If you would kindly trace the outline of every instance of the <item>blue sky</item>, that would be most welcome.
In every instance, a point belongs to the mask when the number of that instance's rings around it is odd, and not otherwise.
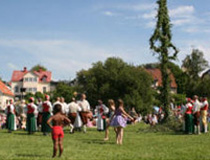
[[[73,79],[78,71],[82,69],[88,69],[92,63],[99,61],[104,61],[107,57],[116,56],[121,58],[125,61],[137,65],[147,63],[157,62],[156,58],[149,49],[149,39],[153,31],[155,23],[156,7],[155,0],[17,0],[0,0],[0,76],[5,80],[10,81],[13,70],[20,70],[25,66],[29,68],[37,64],[41,64],[45,66],[53,72],[53,79],[59,80],[62,79]],[[178,56],[179,60],[175,63],[180,64],[186,55],[191,53],[192,48],[197,48],[203,51],[207,60],[210,61],[210,47],[209,43],[210,39],[210,1],[204,0],[200,1],[196,0],[169,0],[169,9],[172,23],[173,41],[180,51]]]

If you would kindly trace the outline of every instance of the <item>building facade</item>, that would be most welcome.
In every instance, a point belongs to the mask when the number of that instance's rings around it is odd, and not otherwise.
[[[151,75],[153,79],[153,83],[152,88],[157,89],[162,86],[162,74],[160,70],[161,69],[155,68],[150,68],[145,70]],[[177,83],[176,83],[174,75],[171,73],[170,74],[170,87],[171,93],[177,93]]]
[[[27,68],[25,68],[21,71],[13,71],[11,82],[11,88],[15,96],[19,97],[24,93],[26,92],[27,93],[29,92],[35,94],[33,93],[39,92],[44,93],[49,92],[51,91],[50,86],[52,74],[50,71],[45,71],[41,70],[37,71],[28,71]]]
[[[10,99],[13,99],[14,101],[14,95],[10,89],[1,81],[0,82],[0,109],[4,109],[3,110],[6,108],[8,103]]]

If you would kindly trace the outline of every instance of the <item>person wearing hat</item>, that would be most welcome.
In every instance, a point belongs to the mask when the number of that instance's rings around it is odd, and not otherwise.
[[[207,133],[207,127],[208,129],[207,120],[207,114],[209,103],[208,105],[207,97],[204,97],[203,100],[201,107],[201,116],[202,124],[204,128],[204,133]]]
[[[15,108],[13,104],[13,100],[11,98],[9,101],[9,104],[6,109],[7,118],[6,125],[7,128],[9,133],[13,132],[12,131],[16,130],[16,119],[15,112]]]
[[[197,134],[200,134],[200,112],[201,104],[198,99],[198,96],[195,95],[193,98],[194,99],[193,108],[194,123],[194,132],[195,134],[197,130]]]
[[[188,134],[192,134],[193,132],[193,125],[194,127],[193,123],[193,119],[192,110],[193,106],[191,102],[191,99],[189,98],[187,98],[187,101],[185,113],[185,132]]]
[[[36,123],[36,115],[38,111],[37,112],[37,107],[34,103],[34,99],[32,96],[29,100],[29,104],[27,106],[27,120],[26,127],[26,131],[28,131],[28,134],[32,134],[32,133],[36,132],[37,128]]]
[[[109,111],[109,108],[107,107],[103,104],[102,100],[98,100],[98,105],[96,107],[95,111],[97,118],[97,130],[100,131],[104,131],[106,128],[106,118],[105,113],[106,115]]]
[[[45,100],[42,105],[42,126],[41,130],[43,133],[43,135],[46,135],[51,132],[51,128],[48,126],[47,122],[50,117],[51,117],[52,113],[52,105],[50,101],[50,97],[51,96],[47,95],[45,96]]]

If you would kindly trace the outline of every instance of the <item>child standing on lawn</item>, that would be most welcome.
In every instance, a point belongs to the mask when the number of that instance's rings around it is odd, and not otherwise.
[[[59,146],[59,157],[61,157],[63,150],[63,141],[64,135],[63,128],[64,124],[70,123],[70,121],[67,117],[62,114],[62,108],[61,104],[56,104],[54,107],[54,116],[50,117],[48,121],[47,122],[47,123],[50,127],[52,130],[52,134],[53,146],[54,144],[53,149],[53,157],[52,155],[53,159],[56,155],[58,146]],[[52,121],[52,125],[51,123]]]
[[[130,115],[125,112],[124,107],[124,103],[120,98],[118,101],[118,105],[113,116],[112,115],[110,126],[113,126],[116,130],[116,144],[118,144],[122,145],[123,137],[123,128],[125,128],[127,123],[127,118],[131,119],[132,122],[134,120]]]

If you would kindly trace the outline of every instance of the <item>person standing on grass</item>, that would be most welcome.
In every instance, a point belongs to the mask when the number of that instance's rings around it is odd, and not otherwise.
[[[15,108],[13,104],[13,100],[11,98],[9,101],[9,104],[6,109],[7,118],[6,125],[7,128],[9,133],[13,132],[12,131],[16,130],[16,119],[15,112]]]
[[[45,96],[46,101],[42,104],[42,112],[43,110],[42,117],[42,127],[41,131],[43,132],[43,135],[47,135],[50,131],[51,133],[51,129],[47,124],[48,119],[51,117],[52,111],[52,105],[50,101],[50,96],[48,95]]]
[[[129,114],[125,112],[124,108],[124,104],[123,100],[119,99],[118,101],[118,105],[113,116],[112,115],[112,119],[110,125],[111,126],[112,126],[116,128],[116,144],[122,145],[123,139],[123,128],[125,128],[127,123],[127,118],[128,118],[132,121],[134,120]]]
[[[66,116],[62,114],[62,106],[60,104],[56,104],[54,107],[54,112],[53,110],[54,116],[50,117],[47,122],[48,125],[52,130],[51,134],[52,132],[53,148],[53,159],[56,156],[58,147],[59,145],[59,156],[60,158],[63,152],[63,141],[64,135],[63,128],[64,124],[70,123],[70,121]]]
[[[105,116],[109,111],[109,109],[103,104],[102,100],[98,100],[98,105],[96,107],[95,111],[97,118],[97,130],[100,131],[104,131],[106,128],[106,116]]]
[[[27,118],[26,129],[28,132],[28,134],[32,134],[32,133],[36,132],[37,128],[36,119],[35,115],[36,115],[38,111],[37,112],[37,107],[34,103],[34,99],[32,96],[29,100],[29,104],[27,106]]]
[[[196,94],[193,99],[194,99],[193,107],[192,111],[193,109],[194,121],[194,132],[195,134],[197,130],[197,134],[200,134],[200,109],[201,105],[198,99],[198,97]]]
[[[77,103],[76,104],[76,99],[74,98],[72,98],[72,102],[68,105],[68,116],[71,121],[70,126],[70,133],[74,133],[74,123],[76,119],[77,115],[77,112],[81,111],[81,109]]]
[[[111,119],[115,112],[115,104],[114,100],[110,99],[109,101],[108,99],[108,105],[109,109],[108,118],[106,122],[107,122],[107,124],[105,132],[105,136],[104,141],[110,140],[109,139],[109,128],[111,121]]]
[[[66,102],[65,103],[65,98],[63,97],[61,97],[62,111],[63,114],[66,115],[67,115],[68,111],[68,106]]]
[[[185,120],[185,132],[188,134],[192,134],[194,129],[193,127],[194,127],[192,111],[193,106],[191,102],[191,99],[189,98],[187,98],[187,102],[184,116]]]
[[[37,107],[38,105],[38,110],[37,123],[37,127],[41,128],[42,120],[42,112],[43,108],[42,107],[42,103],[43,103],[41,98],[38,99]]]
[[[209,104],[208,105],[207,97],[204,97],[203,100],[201,107],[201,116],[202,124],[204,128],[204,133],[207,133],[208,124],[207,121],[208,108]]]
[[[87,124],[88,120],[88,115],[90,111],[90,105],[88,101],[86,100],[86,96],[87,95],[83,94],[82,93],[80,101],[78,101],[78,105],[80,106],[82,111],[80,113],[81,118],[83,125],[83,132],[86,133]]]

